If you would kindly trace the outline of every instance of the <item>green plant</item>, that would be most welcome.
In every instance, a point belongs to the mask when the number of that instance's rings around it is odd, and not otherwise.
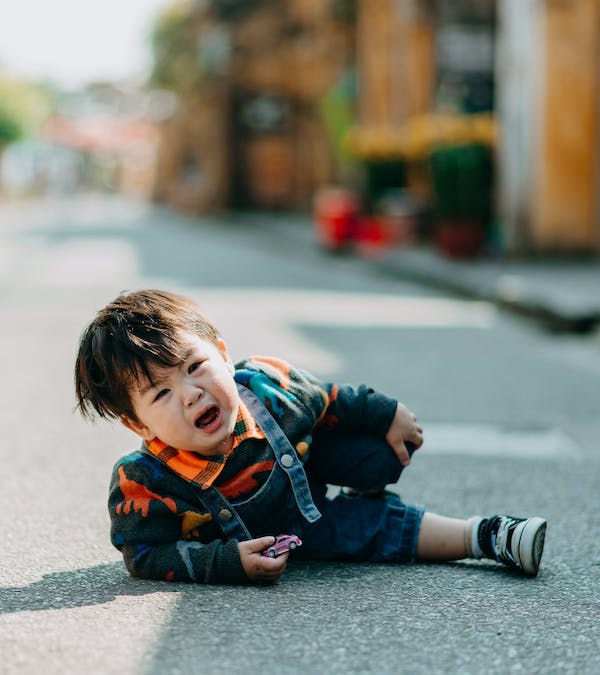
[[[201,81],[202,74],[198,58],[198,46],[193,23],[194,3],[189,0],[183,0],[169,5],[156,19],[152,30],[151,39],[153,62],[150,83],[154,86],[171,90],[180,93],[187,93],[197,88]]]
[[[51,100],[51,93],[45,90],[41,86],[0,75],[0,146],[16,141],[24,137],[35,135],[44,119],[46,118],[52,107]]]
[[[0,108],[0,147],[20,139],[22,135],[22,129],[14,115]]]
[[[469,144],[440,146],[431,151],[429,159],[433,197],[433,211],[438,218],[462,218],[485,223],[491,215],[492,173],[492,154],[489,147],[474,142]]]

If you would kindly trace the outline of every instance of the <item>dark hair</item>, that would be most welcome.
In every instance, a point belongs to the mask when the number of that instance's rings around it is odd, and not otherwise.
[[[131,386],[142,378],[152,383],[151,364],[168,367],[177,365],[185,359],[185,346],[182,339],[182,332],[192,333],[216,345],[221,340],[217,329],[201,312],[197,305],[183,296],[160,290],[143,290],[122,294],[100,311],[82,334],[75,366],[75,386],[78,408],[84,417],[91,418],[96,414],[103,418],[117,418],[124,415],[137,422],[130,395]]]

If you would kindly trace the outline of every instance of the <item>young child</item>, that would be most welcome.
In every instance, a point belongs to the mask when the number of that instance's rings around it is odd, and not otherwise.
[[[271,559],[260,554],[281,533],[298,535],[304,543],[293,555],[301,559],[394,562],[490,558],[529,576],[537,575],[543,548],[546,522],[538,517],[524,519],[501,515],[460,520],[424,512],[424,508],[404,503],[384,486],[397,481],[414,450],[422,445],[422,429],[406,406],[365,386],[354,387],[323,382],[277,358],[255,356],[234,365],[218,332],[192,301],[165,291],[147,290],[121,295],[101,311],[83,333],[76,362],[75,383],[79,408],[85,417],[117,418],[143,440],[140,448],[120,459],[113,470],[109,498],[112,543],[121,551],[130,574],[145,578],[222,584],[274,581],[283,575],[289,554]],[[326,495],[328,484],[346,487],[332,499]]]

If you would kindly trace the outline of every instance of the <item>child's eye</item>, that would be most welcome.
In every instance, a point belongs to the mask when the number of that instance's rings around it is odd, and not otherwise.
[[[164,397],[170,390],[168,389],[161,389],[156,395],[154,399],[154,401],[157,401]]]
[[[203,362],[195,362],[191,364],[188,369],[188,374],[192,374],[197,368],[201,366]]]

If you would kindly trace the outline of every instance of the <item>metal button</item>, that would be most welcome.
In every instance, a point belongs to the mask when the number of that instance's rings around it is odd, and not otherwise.
[[[294,463],[294,458],[289,454],[287,453],[282,455],[281,460],[281,464],[286,468],[290,468]]]
[[[229,510],[224,508],[220,510],[218,515],[220,520],[224,521],[228,521],[231,520],[232,516],[232,512]]]

